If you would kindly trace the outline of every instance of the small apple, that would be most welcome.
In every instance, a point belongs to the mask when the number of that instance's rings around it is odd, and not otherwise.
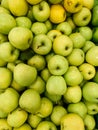
[[[16,82],[20,85],[26,87],[26,86],[30,86],[36,79],[37,75],[37,71],[35,67],[27,65],[28,64],[22,63],[20,63],[16,65],[13,72],[13,77]]]
[[[8,68],[4,67],[0,67],[0,78],[1,76],[0,81],[0,89],[4,89],[8,88],[11,84],[12,80],[12,73]]]
[[[8,114],[7,119],[8,124],[12,127],[19,127],[25,123],[27,119],[28,115],[28,113],[19,107],[18,107],[10,113]]]
[[[85,100],[93,103],[98,103],[98,93],[97,95],[98,89],[98,84],[96,82],[88,81],[89,82],[85,83],[82,89],[83,97]]]
[[[82,34],[78,32],[73,32],[75,33],[71,33],[69,36],[71,39],[73,43],[73,47],[76,48],[82,48],[85,44],[86,40],[82,35]]]
[[[51,51],[50,50],[50,54],[49,52],[45,57],[46,61],[47,64],[48,62],[55,54],[53,50]]]
[[[57,4],[62,2],[62,0],[47,0],[52,4]]]
[[[0,13],[0,33],[8,35],[8,34],[13,27],[16,27],[16,23],[15,19],[11,14],[5,13]],[[6,27],[6,28],[5,29],[5,27]]]
[[[25,123],[23,125],[17,128],[18,127],[15,128],[14,126],[13,130],[32,130],[31,126],[29,124]]]
[[[71,16],[70,16],[68,17],[67,17],[66,21],[69,23],[72,29],[72,32],[76,27],[76,26]]]
[[[54,106],[53,110],[50,116],[52,122],[57,126],[59,126],[60,125],[61,119],[66,113],[67,115],[67,111],[66,108],[62,107],[64,106],[57,105],[55,106]]]
[[[43,1],[41,1],[41,2],[35,5],[33,5],[32,12],[33,10],[33,15],[36,20],[40,22],[45,22],[47,19],[48,21],[48,19],[50,15],[50,7],[48,3],[49,2]]]
[[[1,90],[0,93],[0,102],[2,102],[2,104],[0,104],[0,110],[2,110],[2,112],[9,113],[11,112],[18,106],[19,94],[16,90],[10,87],[8,88],[4,89],[6,90]]]
[[[34,5],[39,3],[43,0],[32,0],[34,1],[30,0],[26,0],[29,4]]]
[[[86,63],[84,63],[80,65],[79,68],[79,69],[83,76],[85,80],[89,80],[93,78],[94,78],[95,74],[96,74],[96,70],[94,66],[93,65]]]
[[[21,27],[20,28],[19,26],[14,28],[9,32],[8,37],[8,38],[11,44],[16,48],[23,51],[27,49],[31,46],[33,39],[33,35],[31,30],[27,28]]]
[[[52,24],[50,20],[48,19],[44,22],[46,26],[48,31],[52,30],[53,25]]]
[[[48,68],[44,68],[40,73],[42,79],[46,82],[47,82],[47,81],[51,75],[51,74]]]
[[[12,130],[12,128],[8,123],[5,117],[4,119],[0,119],[0,128],[1,130],[5,129],[8,130],[6,129],[11,130]]]
[[[85,55],[82,49],[78,48],[74,48],[71,53],[67,56],[67,58],[69,65],[77,66],[81,65],[84,61],[85,59]]]
[[[84,119],[87,113],[87,108],[84,102],[80,101],[81,102],[73,103],[68,104],[67,111],[70,113],[76,113],[83,119]]]
[[[38,125],[42,120],[43,119],[39,116],[35,114],[30,113],[29,115],[28,113],[28,117],[27,121],[29,125],[30,123],[30,125],[32,128],[36,128]]]
[[[28,58],[27,64],[31,66],[33,66],[39,71],[43,70],[45,68],[46,64],[46,62],[44,56],[36,54],[33,56],[29,59]]]
[[[56,29],[60,31],[62,34],[69,35],[72,33],[72,28],[70,24],[66,21],[66,22],[59,23],[56,27]]]
[[[73,43],[71,39],[68,37],[70,36],[64,35],[63,34],[59,36],[54,39],[53,44],[53,51],[57,54],[64,56],[67,56],[72,52],[73,48]]]
[[[49,129],[53,130],[57,130],[57,128],[55,124],[50,121],[43,121],[41,122],[40,122],[36,129],[37,130],[51,130]]]
[[[94,6],[94,0],[83,0],[83,6],[86,7],[91,10]]]
[[[52,47],[52,42],[50,38],[45,34],[39,34],[34,37],[33,42],[31,46],[31,47],[35,53],[42,55],[46,55],[47,54],[51,51]]]
[[[67,87],[67,91],[66,92],[63,96],[65,103],[68,103],[66,104],[71,103],[78,103],[82,98],[82,91],[80,86],[78,85],[76,86],[69,86]]]
[[[50,60],[49,60],[47,65],[49,70],[52,75],[63,75],[68,69],[69,65],[67,59],[63,56],[59,55],[55,55],[53,56],[52,56]]]
[[[84,7],[82,7],[82,9],[78,12],[73,14],[73,20],[77,27],[78,26],[84,26],[88,25],[91,19],[91,12],[88,8]]]
[[[94,78],[93,76],[93,81],[97,83],[98,83],[98,69],[96,69],[96,72]]]
[[[19,99],[19,106],[26,111],[30,113],[34,113],[33,114],[40,108],[41,104],[41,98],[39,93],[35,90],[31,88],[27,89],[26,89],[21,95]]]
[[[71,86],[75,86],[80,84],[83,80],[83,76],[79,70],[78,67],[74,66],[69,66],[69,67],[67,71],[64,75],[64,79],[65,79],[67,85]]]
[[[3,67],[7,65],[7,62],[0,58],[0,67]]]
[[[67,88],[66,82],[64,78],[62,77],[64,76],[57,76],[54,75],[50,76],[46,84],[46,90],[49,94],[53,95],[51,94],[56,95],[62,95],[66,92]]]

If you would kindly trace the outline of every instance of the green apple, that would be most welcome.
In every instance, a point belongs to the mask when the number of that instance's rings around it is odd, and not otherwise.
[[[16,90],[10,87],[11,88],[6,88],[5,90],[1,90],[0,93],[0,102],[2,102],[2,104],[0,104],[0,110],[2,110],[2,112],[9,113],[11,112],[18,106],[19,94]]]
[[[53,130],[57,130],[57,128],[55,124],[53,122],[49,121],[44,121],[40,122],[36,129],[37,130],[51,130],[49,129]]]
[[[82,64],[84,62],[85,58],[85,54],[83,50],[79,48],[74,48],[71,53],[67,56],[67,58],[69,65],[78,66]]]
[[[98,32],[98,27],[93,27],[92,31],[93,30],[92,40],[97,46],[98,44],[97,45],[98,42],[98,36],[97,38]]]
[[[8,123],[5,117],[4,119],[0,119],[0,129],[3,130],[8,130],[6,129],[11,130],[12,130],[12,128]]]
[[[13,77],[14,79],[19,85],[24,86],[30,86],[36,79],[37,75],[37,71],[35,67],[27,65],[28,64],[22,63],[20,63],[16,65],[13,72]]]
[[[21,17],[16,17],[16,22],[17,26],[25,27],[29,29],[31,29],[32,23],[30,19],[28,17],[24,16],[19,16]]]
[[[48,30],[46,26],[45,23],[41,22],[34,22],[31,27],[31,31],[36,35],[41,34],[41,33],[45,34],[49,31]]]
[[[78,67],[74,66],[69,66],[68,71],[64,74],[64,78],[66,82],[67,85],[72,86],[79,85],[83,80],[83,76],[79,70]]]
[[[66,92],[67,88],[66,82],[63,76],[57,76],[54,75],[50,76],[46,84],[46,90],[49,94],[58,95],[62,95]]]
[[[65,103],[69,104],[70,103],[78,103],[82,98],[82,91],[80,86],[78,85],[76,86],[68,86],[67,89],[66,93],[63,95]]]
[[[7,35],[0,33],[0,44],[4,42],[7,42],[8,40],[8,39]]]
[[[51,74],[48,68],[47,67],[43,69],[40,73],[42,79],[46,82],[47,82],[47,81],[51,75]]]
[[[87,62],[92,65],[97,66],[98,66],[98,59],[97,61],[98,57],[98,46],[92,46],[87,52],[85,58],[86,58],[86,62]]]
[[[70,36],[64,35],[63,34],[59,36],[54,39],[53,46],[53,51],[57,54],[64,56],[67,56],[72,52],[73,48],[73,43],[71,39],[68,37]]]
[[[53,104],[51,100],[46,97],[42,97],[41,100],[41,105],[39,109],[38,108],[38,112],[37,110],[36,113],[39,117],[44,118],[45,118],[51,115],[53,108]]]
[[[19,107],[18,107],[10,113],[8,114],[7,119],[8,124],[12,127],[19,127],[25,123],[27,119],[28,115],[28,113]]]
[[[87,114],[84,119],[84,123],[86,130],[94,130],[95,128],[96,123],[93,115]]]
[[[46,62],[44,56],[37,54],[33,55],[29,60],[28,58],[27,64],[31,66],[33,66],[38,70],[36,71],[40,71],[44,69],[46,65]]]
[[[45,54],[46,63],[48,63],[48,62],[55,54],[53,50],[51,51],[46,55]]]
[[[95,103],[98,103],[98,93],[97,95],[98,89],[98,84],[96,82],[88,81],[89,82],[85,83],[82,89],[83,94],[83,98],[87,101]]]
[[[33,12],[33,15],[36,20],[41,22],[45,22],[47,19],[48,21],[48,19],[50,15],[50,7],[48,3],[49,2],[43,1],[42,0],[39,4],[33,5],[33,10],[32,8]]]
[[[72,33],[71,33],[69,37],[70,37],[73,43],[73,47],[76,48],[82,48],[85,44],[86,40],[85,39],[81,34],[82,33],[76,32]]]
[[[82,36],[88,41],[90,41],[92,39],[93,33],[92,29],[88,26],[81,26],[83,27],[79,27],[79,31]]]
[[[8,114],[8,113],[5,112],[0,109],[0,119],[2,119],[7,118]]]
[[[35,114],[30,113],[29,115],[28,113],[28,117],[27,121],[29,125],[30,123],[30,125],[32,128],[36,128],[38,125],[42,120],[43,119],[39,116]]]
[[[40,94],[41,94],[45,91],[46,87],[45,86],[45,81],[40,77],[42,76],[37,76],[36,80],[29,86],[29,88],[33,88],[35,90]]]
[[[12,80],[12,73],[8,68],[4,67],[0,67],[0,78],[1,76],[0,81],[0,89],[4,89],[8,88],[11,84]]]
[[[83,6],[86,7],[91,10],[94,6],[95,0],[83,0]]]
[[[47,0],[52,4],[58,4],[62,2],[62,0]]]
[[[26,0],[29,4],[34,5],[39,3],[43,0],[32,0],[34,1],[30,0]]]
[[[77,27],[78,26],[86,26],[90,23],[91,19],[91,11],[86,7],[82,7],[82,9],[78,12],[74,14],[73,15],[73,20]]]
[[[51,57],[51,58],[48,62],[47,66],[49,70],[52,75],[62,75],[68,70],[69,64],[66,58],[66,57],[59,55],[55,55]]]
[[[26,0],[20,0],[22,1],[18,0],[16,1],[10,0],[8,0],[8,3],[9,9],[14,16],[23,16],[27,14],[28,8],[28,2],[27,4]]]
[[[10,11],[4,7],[2,6],[0,6],[0,13],[6,13],[10,14]]]
[[[33,35],[31,30],[27,28],[21,27],[15,27],[9,32],[8,37],[8,38],[11,44],[16,48],[23,51],[27,49],[31,46],[33,39]]]
[[[35,90],[31,88],[27,89],[26,89],[21,95],[19,99],[19,106],[26,111],[30,113],[34,113],[33,114],[40,108],[41,104],[41,98],[39,93]]]
[[[52,22],[48,19],[44,22],[46,26],[48,31],[52,30],[53,24],[52,26]]]
[[[62,34],[69,35],[72,33],[72,28],[70,24],[66,21],[66,22],[59,23],[56,27],[56,29],[60,31]]]
[[[11,14],[5,13],[0,13],[0,33],[5,34],[7,35],[10,31],[12,28],[16,27],[16,23],[15,19]],[[5,27],[6,27],[6,28],[5,29]]]
[[[54,106],[53,110],[50,116],[52,122],[57,126],[59,126],[60,125],[61,119],[66,113],[67,115],[67,111],[66,108],[62,107],[64,106],[57,105],[55,106]]]
[[[1,0],[1,6],[9,10],[8,1],[9,0]]]
[[[72,29],[72,32],[76,27],[76,26],[71,16],[70,16],[66,18],[66,20],[70,25]]]
[[[52,42],[50,38],[45,34],[39,34],[34,37],[33,42],[31,46],[31,47],[35,53],[42,55],[46,55],[47,54],[51,51],[52,47]]]
[[[85,80],[89,80],[93,78],[94,78],[95,74],[96,74],[96,70],[94,66],[93,65],[86,63],[84,63],[80,65],[79,68],[79,69],[83,76]]]
[[[98,69],[96,69],[96,72],[94,78],[93,76],[93,81],[97,83],[98,83]]]
[[[87,113],[87,108],[84,102],[80,101],[81,102],[73,103],[68,104],[67,111],[70,113],[76,113],[80,116],[81,116],[82,119],[84,119]]]
[[[31,126],[29,124],[25,123],[23,125],[17,128],[18,127],[15,128],[14,126],[13,130],[32,130]]]

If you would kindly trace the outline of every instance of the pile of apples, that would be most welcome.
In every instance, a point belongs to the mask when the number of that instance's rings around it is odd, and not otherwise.
[[[98,39],[98,16],[97,18],[98,11],[97,0],[29,0],[0,0],[0,130],[95,130],[96,122],[94,117],[98,112],[98,45],[97,47]]]

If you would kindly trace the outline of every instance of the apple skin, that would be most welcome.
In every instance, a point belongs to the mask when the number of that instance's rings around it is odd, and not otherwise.
[[[13,130],[32,130],[31,126],[29,124],[25,123],[23,125],[17,128],[13,128]]]
[[[57,1],[53,0],[47,0],[52,4],[57,4],[61,2],[63,1],[61,0],[55,0]]]
[[[98,94],[97,96],[98,88],[98,84],[95,82],[88,81],[88,82],[84,84],[83,89],[82,87],[83,98],[87,101],[95,103],[98,103]]]
[[[51,74],[48,68],[44,68],[40,73],[42,79],[46,82],[47,82],[47,81],[51,75]]]
[[[8,123],[5,117],[4,119],[0,119],[0,129],[5,129],[12,130],[12,128]]]
[[[29,48],[30,47],[33,40],[33,35],[31,30],[27,28],[21,27],[16,27],[14,28],[9,32],[8,37],[9,40],[12,45],[16,48],[22,51],[23,51]],[[16,38],[17,36],[17,40]]]
[[[32,12],[33,10],[33,15],[36,20],[40,22],[44,22],[49,18],[50,12],[50,8],[49,4],[45,1],[41,1],[39,4],[35,5],[33,5]]]
[[[39,3],[43,0],[32,0],[34,1],[30,0],[26,0],[29,4],[34,5]]]

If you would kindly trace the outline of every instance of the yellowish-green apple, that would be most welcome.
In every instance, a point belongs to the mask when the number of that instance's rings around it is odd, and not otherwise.
[[[34,5],[39,3],[43,0],[26,0],[29,4]]]
[[[13,130],[32,130],[32,128],[28,123],[24,123],[24,124],[17,128],[18,127],[14,127]]]
[[[5,117],[4,119],[0,119],[0,128],[1,130],[5,129],[12,130],[12,128],[8,123]]]

